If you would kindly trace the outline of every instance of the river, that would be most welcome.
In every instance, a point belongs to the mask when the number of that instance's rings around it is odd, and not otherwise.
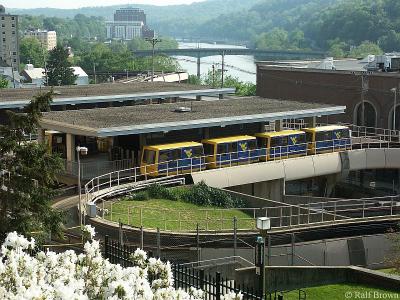
[[[237,78],[241,81],[246,82],[256,83],[256,68],[255,61],[253,56],[237,56],[225,55],[225,70],[227,70],[226,74]],[[183,70],[187,71],[191,75],[197,75],[197,59],[193,57],[179,56],[175,56]],[[179,42],[179,49],[196,48],[247,48],[243,46],[240,46],[221,44],[197,43],[193,43]],[[211,71],[213,63],[216,69],[221,69],[221,56],[201,57],[201,70],[202,76],[206,75],[210,69]]]

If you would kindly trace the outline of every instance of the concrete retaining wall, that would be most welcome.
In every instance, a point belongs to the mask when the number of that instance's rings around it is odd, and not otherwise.
[[[400,276],[387,275],[383,273],[363,268],[355,267],[349,267],[266,267],[266,286],[268,291],[283,291],[332,284],[347,283],[353,283],[366,285],[378,288],[400,291]],[[237,269],[235,272],[235,280],[241,282],[250,287],[258,288],[259,278],[254,267],[249,268]]]

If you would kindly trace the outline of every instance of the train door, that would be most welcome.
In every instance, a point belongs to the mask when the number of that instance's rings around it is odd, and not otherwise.
[[[270,155],[271,159],[277,159],[286,158],[288,154],[288,137],[286,136],[276,136],[271,138],[271,142]]]
[[[231,147],[231,143],[219,143],[221,144],[217,144],[217,166],[221,166],[225,165],[230,164],[231,154],[229,151]]]
[[[267,150],[268,146],[269,138],[265,137],[257,137],[257,144],[259,148],[259,151],[260,159],[264,161],[268,160],[267,155]]]

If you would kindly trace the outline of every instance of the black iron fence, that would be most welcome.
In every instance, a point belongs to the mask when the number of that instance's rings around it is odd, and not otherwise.
[[[206,274],[204,270],[191,266],[192,267],[176,264],[172,264],[172,269],[174,277],[174,287],[188,291],[192,287],[202,290],[205,294],[205,300],[221,300],[223,295],[230,293],[242,294],[244,300],[263,300],[262,293],[261,291],[239,284],[235,280],[222,277],[221,272],[210,273]],[[108,259],[112,263],[119,264],[124,267],[129,267],[133,265],[130,256],[138,248],[126,245],[121,245],[121,243],[110,239],[106,235],[104,242],[104,257]],[[152,256],[153,252],[148,252],[148,256]],[[270,294],[268,299],[272,299]]]

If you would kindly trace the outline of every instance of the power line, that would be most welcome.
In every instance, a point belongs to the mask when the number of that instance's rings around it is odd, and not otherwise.
[[[154,78],[154,63],[155,49],[155,45],[163,40],[157,38],[153,37],[153,38],[149,39],[151,38],[146,38],[146,41],[150,42],[152,45],[152,73],[151,82],[153,82]]]

